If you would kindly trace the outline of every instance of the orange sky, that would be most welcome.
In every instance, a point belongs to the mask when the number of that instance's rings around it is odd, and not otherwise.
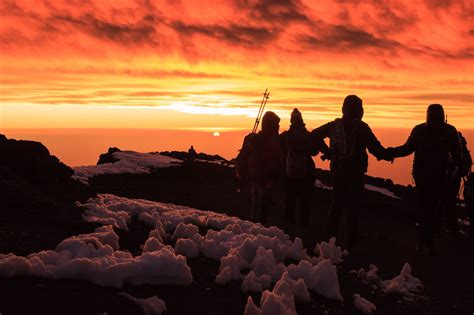
[[[283,115],[283,127],[287,126],[289,113],[295,105],[302,110],[307,123],[311,128],[339,116],[342,100],[348,94],[356,94],[363,98],[366,111],[365,121],[373,126],[406,128],[422,121],[427,104],[437,102],[444,105],[450,122],[460,128],[474,128],[474,2],[470,0],[383,1],[373,0],[363,1],[235,0],[194,1],[178,0],[156,1],[137,0],[133,1],[79,1],[1,0],[0,5],[0,128],[202,128],[212,130],[224,130],[228,128],[250,128],[263,92],[268,86],[271,93],[268,108]]]

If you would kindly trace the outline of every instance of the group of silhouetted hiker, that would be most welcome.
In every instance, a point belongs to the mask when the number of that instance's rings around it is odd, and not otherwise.
[[[344,100],[342,108],[342,117],[321,126],[311,131],[307,130],[301,113],[296,107],[291,114],[291,124],[289,130],[279,134],[280,119],[274,112],[268,111],[263,115],[261,131],[246,136],[236,162],[237,176],[242,186],[246,186],[251,196],[251,221],[266,223],[268,212],[272,205],[274,195],[284,193],[285,204],[283,214],[286,222],[295,223],[296,213],[301,225],[308,225],[310,220],[312,194],[315,184],[315,164],[312,157],[321,154],[321,159],[329,159],[332,182],[332,199],[329,214],[326,221],[326,228],[330,237],[338,235],[343,215],[347,217],[348,223],[345,232],[347,236],[347,247],[352,248],[358,241],[358,224],[360,204],[364,187],[364,179],[368,166],[368,157],[367,150],[378,159],[392,162],[395,158],[407,156],[414,153],[413,176],[419,197],[422,216],[417,250],[430,254],[434,254],[434,238],[441,228],[441,219],[446,220],[448,229],[455,234],[459,231],[456,209],[461,179],[468,178],[464,190],[466,207],[470,208],[470,222],[473,223],[474,201],[473,176],[471,172],[472,161],[463,136],[456,128],[446,122],[443,107],[437,103],[428,106],[425,122],[414,127],[406,143],[400,146],[387,148],[381,145],[369,126],[362,120],[364,112],[362,100],[355,95],[349,95]],[[329,138],[329,146],[325,143],[324,138]]]

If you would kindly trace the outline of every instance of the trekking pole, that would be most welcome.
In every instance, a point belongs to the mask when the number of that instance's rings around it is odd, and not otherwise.
[[[269,99],[269,94],[268,89],[266,89],[263,95],[263,98],[260,105],[256,120],[253,128],[252,133],[256,133],[262,115],[266,104],[268,99]]]

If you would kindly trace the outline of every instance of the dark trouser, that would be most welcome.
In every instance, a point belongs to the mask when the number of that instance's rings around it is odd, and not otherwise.
[[[427,247],[433,247],[434,239],[434,234],[440,214],[442,200],[445,186],[443,177],[436,177],[432,176],[428,178],[418,179],[415,178],[416,186],[418,192],[422,214],[422,218],[420,226],[420,240],[424,242]]]
[[[353,174],[350,172],[333,172],[333,181],[332,202],[326,225],[329,236],[337,236],[339,231],[341,220],[344,215],[347,217],[347,229],[348,246],[350,247],[357,242],[358,236],[358,229],[359,209],[361,196],[364,188],[364,174],[359,173]]]
[[[258,222],[262,223],[266,222],[267,218],[268,209],[272,203],[272,191],[267,189],[262,189],[260,188],[253,191],[252,194],[251,220],[254,222]]]
[[[461,182],[461,178],[456,178],[450,183],[446,187],[445,198],[443,204],[443,208],[442,206],[444,216],[446,219],[447,224],[447,228],[451,231],[457,231],[459,227],[458,228],[457,213],[457,203],[459,190]]]
[[[314,183],[315,179],[314,176],[306,176],[308,177],[297,179],[291,178],[287,178],[286,181],[285,202],[286,200],[285,211],[285,219],[291,223],[295,222],[295,213],[299,201],[300,217],[301,223],[305,225],[309,224],[309,220],[311,205],[312,192],[314,187]]]

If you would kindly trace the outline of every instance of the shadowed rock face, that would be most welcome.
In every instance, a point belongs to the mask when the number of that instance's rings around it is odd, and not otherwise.
[[[0,252],[4,253],[13,252],[25,254],[38,249],[54,248],[58,242],[77,230],[90,229],[81,220],[81,210],[74,205],[76,200],[85,201],[94,194],[91,188],[71,178],[75,172],[50,153],[46,147],[39,142],[27,141],[19,141],[0,135],[0,199],[1,203],[0,220]]]
[[[63,163],[56,157],[50,154],[47,148],[39,142],[8,139],[2,135],[0,137],[0,171],[3,175],[0,180],[2,191],[5,191],[9,185],[9,190],[15,189],[21,192],[32,190],[37,194],[43,194],[48,199],[54,202],[67,203],[72,203],[77,200],[82,200],[92,196],[90,189],[86,186],[70,178],[75,173],[72,169]]]
[[[109,163],[114,163],[118,161],[113,155],[113,153],[117,152],[121,152],[121,150],[119,148],[115,147],[110,147],[107,153],[101,154],[97,163],[97,165]]]

